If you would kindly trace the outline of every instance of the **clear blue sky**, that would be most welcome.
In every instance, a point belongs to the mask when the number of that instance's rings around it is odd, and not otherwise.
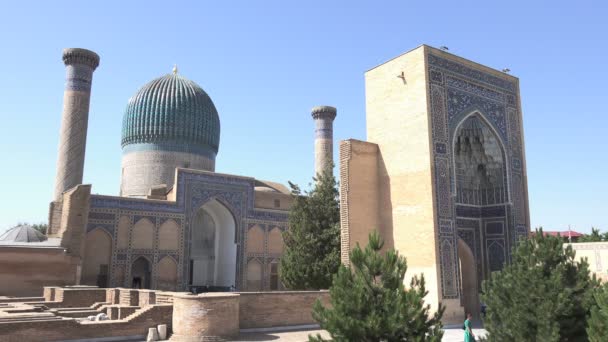
[[[507,67],[520,79],[525,133],[532,225],[554,230],[565,229],[569,223],[576,229],[587,233],[592,225],[608,231],[608,123],[607,98],[608,14],[606,2],[568,1],[326,1],[218,1],[174,2],[140,1],[51,1],[3,3],[0,8],[0,68],[0,115],[3,129],[0,138],[2,193],[0,197],[0,230],[20,221],[41,222],[47,219],[48,202],[52,197],[65,71],[60,56],[63,47],[83,47],[96,51],[102,58],[94,77],[88,136],[84,182],[93,184],[93,193],[117,194],[119,189],[121,120],[128,98],[147,82],[170,71],[175,62],[183,75],[200,84],[210,94],[220,114],[222,129],[217,171],[283,182],[309,183],[313,168],[313,125],[309,108],[322,103],[338,107],[334,139],[365,138],[364,71],[418,45],[448,46],[453,53],[498,69]]]

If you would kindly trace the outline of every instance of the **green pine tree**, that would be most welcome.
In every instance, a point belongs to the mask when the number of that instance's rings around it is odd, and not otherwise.
[[[330,166],[326,171],[317,176],[312,190],[303,194],[299,187],[291,183],[292,196],[294,201],[289,214],[289,229],[283,233],[285,251],[281,259],[280,276],[285,287],[294,290],[328,289],[331,285],[333,276],[338,270],[340,263],[340,221],[339,198],[337,183]]]
[[[579,262],[575,260],[575,253],[571,246],[563,247],[563,241],[561,237],[544,236],[541,227],[532,238],[520,242],[514,251],[513,261],[502,270],[492,274],[490,279],[483,283],[484,294],[481,299],[487,306],[487,314],[483,325],[488,332],[487,341],[587,341],[586,322],[593,299],[593,291],[598,285],[595,277],[590,278],[588,263],[584,260]]]
[[[578,241],[579,242],[600,242],[604,240],[604,235],[600,233],[599,229],[592,227],[592,231],[591,234],[586,234],[580,237]]]
[[[608,283],[605,283],[602,287],[597,290],[594,295],[595,303],[591,310],[591,314],[588,323],[587,331],[590,342],[601,342],[608,341]]]
[[[414,277],[408,289],[404,287],[403,281],[407,268],[406,260],[391,249],[381,255],[383,242],[375,231],[369,237],[369,243],[364,251],[357,245],[351,253],[352,268],[348,268],[342,265],[330,290],[331,307],[324,307],[319,300],[314,305],[313,316],[320,324],[321,328],[327,330],[331,336],[331,341],[339,342],[418,341],[440,341],[443,335],[441,320],[444,308],[440,306],[439,310],[430,317],[430,305],[425,305],[423,299],[426,295],[424,277]],[[326,341],[320,336],[309,336],[309,341],[314,342]]]
[[[48,224],[44,223],[40,223],[38,224],[33,224],[32,227],[33,228],[37,230],[41,233],[45,235],[47,234],[48,226]]]

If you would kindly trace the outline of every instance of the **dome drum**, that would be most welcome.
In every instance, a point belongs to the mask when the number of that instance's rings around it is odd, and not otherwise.
[[[211,171],[215,171],[215,158],[219,149],[220,131],[220,119],[214,104],[205,91],[195,83],[181,76],[174,69],[174,73],[160,77],[143,86],[129,101],[124,115],[121,144],[123,149],[121,192],[122,196],[144,197],[151,187],[161,184],[172,185],[175,177],[175,168],[180,167]]]

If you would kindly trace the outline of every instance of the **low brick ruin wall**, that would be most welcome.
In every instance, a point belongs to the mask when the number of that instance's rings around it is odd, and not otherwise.
[[[311,315],[313,305],[319,298],[326,306],[329,302],[329,291],[303,291],[214,293],[194,295],[185,293],[119,288],[106,289],[87,286],[76,286],[72,287],[45,287],[44,292],[45,301],[34,302],[57,310],[52,310],[57,316],[44,313],[35,320],[12,320],[5,314],[9,319],[0,320],[0,341],[51,341],[107,337],[145,336],[148,328],[155,327],[159,324],[176,325],[176,337],[191,338],[234,336],[242,329],[268,328],[316,324]],[[89,314],[94,310],[107,313],[112,320],[106,321],[87,321],[79,322],[66,316],[76,317]],[[70,308],[84,308],[89,307],[91,311],[71,313]],[[62,312],[68,313],[62,317]]]
[[[102,321],[96,322],[89,321],[79,322],[73,319],[41,321],[0,322],[0,340],[8,342],[38,342],[59,341],[105,337],[147,336],[148,328],[155,327],[160,324],[166,324],[170,326],[172,322],[172,313],[173,309],[171,305],[152,305],[141,312],[135,317],[130,317],[130,319]]]
[[[280,292],[244,292],[240,293],[239,304],[239,320],[241,329],[260,328],[316,324],[317,322],[313,320],[311,313],[313,305],[318,298],[326,305],[329,303],[329,295],[328,291],[282,291]]]

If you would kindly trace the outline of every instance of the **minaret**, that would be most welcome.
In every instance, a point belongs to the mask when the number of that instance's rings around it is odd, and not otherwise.
[[[335,107],[327,106],[320,106],[312,108],[312,116],[315,122],[315,176],[320,173],[322,173],[328,164],[329,163],[333,163],[333,122],[337,114],[337,111]]]
[[[66,80],[64,92],[64,100],[58,152],[57,169],[55,184],[54,200],[61,200],[63,192],[77,185],[82,183],[85,153],[90,97],[93,72],[99,64],[99,55],[89,50],[77,48],[63,49],[63,60],[66,67]]]

